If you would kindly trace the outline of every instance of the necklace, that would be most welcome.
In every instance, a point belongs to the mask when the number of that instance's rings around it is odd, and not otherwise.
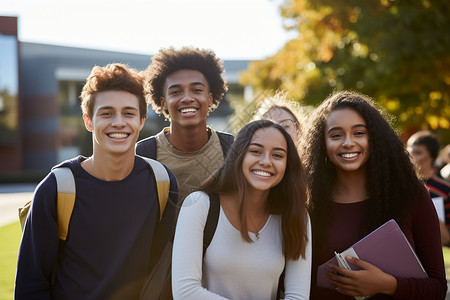
[[[259,224],[259,226],[256,226],[252,218],[249,215],[249,218],[252,224],[253,225],[256,232],[255,233],[256,240],[259,240],[260,234],[260,230],[262,229],[264,222],[268,219],[264,216],[262,219]]]

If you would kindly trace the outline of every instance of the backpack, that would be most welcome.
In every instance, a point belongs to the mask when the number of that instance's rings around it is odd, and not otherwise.
[[[171,229],[159,230],[161,228],[167,227],[170,216],[164,222],[162,218],[169,199],[170,185],[170,177],[165,167],[160,163],[152,159],[142,157],[147,163],[155,177],[159,206],[159,221],[155,228],[155,240],[167,241],[161,253],[156,250],[155,254],[159,255],[158,260],[150,265],[151,271],[147,277],[146,282],[141,292],[141,299],[168,299],[167,295],[171,294],[170,276],[171,268],[171,262],[172,236],[159,237]],[[76,192],[74,176],[70,168],[66,167],[57,167],[52,170],[54,174],[57,182],[57,212],[58,234],[59,239],[58,256],[52,271],[51,285],[56,282],[56,271],[57,265],[62,257],[62,249],[68,234],[69,225],[75,202]],[[23,231],[26,221],[28,212],[32,201],[28,201],[23,207],[19,208],[19,217]],[[152,253],[154,248],[152,245]]]
[[[147,157],[156,160],[157,158],[156,136],[152,136],[139,141],[136,145],[136,154]],[[228,133],[217,131],[216,132],[218,135],[222,150],[224,156],[225,158],[230,147],[234,140],[234,136]]]
[[[214,193],[210,193],[212,194],[208,194],[210,200],[210,204],[208,212],[207,218],[204,229],[203,242],[203,257],[207,249],[211,242],[217,227],[220,211],[220,200],[218,194]]]

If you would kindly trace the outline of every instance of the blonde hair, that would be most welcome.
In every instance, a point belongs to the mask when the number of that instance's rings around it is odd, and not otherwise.
[[[262,97],[263,99],[253,119],[255,120],[266,119],[265,116],[271,111],[275,109],[281,109],[285,111],[291,115],[296,123],[297,131],[301,131],[300,123],[305,117],[305,113],[303,109],[299,103],[288,98],[286,91],[278,91],[273,95],[263,95]]]

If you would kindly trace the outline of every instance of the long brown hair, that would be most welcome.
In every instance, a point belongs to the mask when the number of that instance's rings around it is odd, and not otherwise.
[[[258,120],[250,123],[243,127],[237,135],[222,166],[200,187],[200,190],[210,193],[225,194],[237,192],[239,204],[239,214],[241,226],[241,236],[247,242],[252,242],[248,234],[246,193],[247,195],[246,180],[242,171],[242,163],[254,133],[257,129],[272,127],[280,131],[283,135],[287,143],[287,158],[286,169],[283,178],[280,183],[271,189],[268,196],[266,209],[269,214],[280,214],[282,218],[283,249],[286,259],[298,259],[301,257],[305,258],[305,249],[308,242],[307,230],[308,218],[306,207],[306,179],[304,170],[295,146],[289,134],[279,125],[267,120]]]

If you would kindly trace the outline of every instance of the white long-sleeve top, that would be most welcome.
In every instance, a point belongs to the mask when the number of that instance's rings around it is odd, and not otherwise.
[[[282,249],[281,215],[270,215],[266,223],[259,233],[259,240],[254,233],[248,232],[254,243],[244,242],[240,233],[229,221],[221,207],[217,226],[214,236],[203,258],[203,234],[209,207],[209,196],[203,192],[193,192],[185,199],[178,218],[174,241],[172,263],[172,286],[174,299],[193,299],[197,300],[230,299],[246,299],[251,300],[276,299],[279,277],[285,265],[285,260]],[[308,244],[306,248],[306,258],[297,260],[287,260],[285,274],[285,299],[309,299],[311,268],[311,225],[308,217]]]

